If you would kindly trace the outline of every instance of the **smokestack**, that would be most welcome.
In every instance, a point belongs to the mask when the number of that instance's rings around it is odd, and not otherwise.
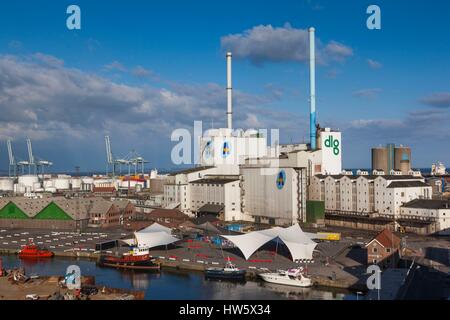
[[[227,52],[226,56],[227,60],[227,110],[227,125],[228,129],[232,129],[232,54],[231,52]]]
[[[316,103],[315,80],[315,30],[312,26],[309,30],[310,50],[310,141],[311,149],[314,150],[316,149]]]

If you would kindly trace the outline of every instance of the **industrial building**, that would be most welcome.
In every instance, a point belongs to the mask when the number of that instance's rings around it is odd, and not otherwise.
[[[318,174],[340,174],[342,170],[342,147],[341,132],[328,128],[320,128],[316,121],[315,68],[315,51],[314,28],[309,29],[310,42],[310,143],[281,145],[277,142],[269,146],[266,132],[250,129],[246,131],[233,129],[232,120],[233,111],[232,104],[232,85],[231,72],[232,54],[227,52],[227,127],[207,130],[199,139],[199,167],[192,168],[173,173],[168,178],[164,186],[164,207],[171,209],[176,208],[191,216],[200,216],[206,214],[213,214],[227,221],[240,220],[281,225],[289,225],[306,221],[307,196],[309,179]]]
[[[449,233],[450,221],[447,216],[450,215],[448,200],[438,200],[432,199],[433,187],[425,182],[425,178],[411,171],[409,175],[386,175],[374,174],[370,175],[362,171],[357,175],[348,174],[334,175],[317,175],[312,178],[309,187],[309,201],[323,201],[327,224],[348,227],[381,230],[387,227],[394,228],[398,231],[412,232],[422,234],[431,234],[435,233],[444,234]]]
[[[107,201],[100,198],[73,198],[69,199],[62,197],[27,198],[23,197],[11,197],[9,198],[0,198],[0,226],[6,228],[15,228],[77,230],[82,230],[89,226],[106,227],[123,225],[124,221],[133,219],[135,214],[134,206],[130,202],[126,200]]]

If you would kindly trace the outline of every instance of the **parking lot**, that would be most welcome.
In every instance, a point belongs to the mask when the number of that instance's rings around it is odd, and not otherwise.
[[[0,229],[0,248],[19,251],[24,246],[30,243],[33,243],[41,247],[43,247],[55,252],[79,251],[90,252],[95,252],[95,244],[117,239],[128,235],[125,233],[120,231],[108,232],[101,230],[92,230],[80,233],[68,231],[34,230],[12,230]]]

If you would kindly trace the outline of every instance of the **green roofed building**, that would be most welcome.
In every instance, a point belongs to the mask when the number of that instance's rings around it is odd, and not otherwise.
[[[62,197],[33,199],[21,197],[13,197],[11,198],[4,198],[0,199],[0,227],[9,228],[49,229],[62,230],[81,230],[87,227],[89,219],[89,214],[88,210],[91,205],[91,201],[86,199],[67,199]]]
[[[130,220],[134,219],[135,213],[135,207],[129,200],[121,200],[109,201],[102,198],[95,197],[91,198],[76,198],[52,197],[38,198],[12,197],[10,198],[0,198],[0,227],[7,228],[53,229],[72,230],[81,230],[89,226],[102,228],[118,226]]]

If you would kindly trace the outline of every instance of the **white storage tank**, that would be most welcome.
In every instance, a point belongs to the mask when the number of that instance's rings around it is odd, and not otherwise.
[[[42,189],[42,186],[40,182],[37,182],[33,184],[33,186],[32,190],[37,192],[38,190]]]
[[[83,181],[79,178],[72,178],[71,181],[71,185],[72,189],[80,189],[81,187],[81,181]]]
[[[0,178],[0,191],[14,191],[14,180],[11,178],[7,177],[3,178],[4,177]]]
[[[43,183],[43,184],[44,190],[45,188],[54,187],[53,180],[49,179],[48,180],[44,180]]]
[[[55,188],[58,190],[69,190],[70,186],[70,181],[69,179],[64,177],[65,178],[57,178],[53,179],[53,183]]]
[[[39,183],[39,180],[37,175],[21,175],[23,176],[19,176],[18,181],[19,189],[22,190],[29,190],[29,189],[33,190],[35,183]]]

